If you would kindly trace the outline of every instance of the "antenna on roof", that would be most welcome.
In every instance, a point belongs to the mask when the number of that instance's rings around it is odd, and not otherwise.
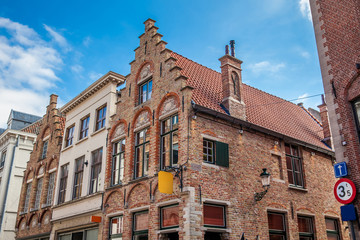
[[[235,57],[235,40],[230,40],[231,55],[233,57]]]

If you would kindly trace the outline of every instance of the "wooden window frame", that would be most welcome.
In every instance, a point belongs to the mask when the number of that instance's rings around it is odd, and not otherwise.
[[[65,147],[71,146],[73,143],[73,139],[74,135],[75,125],[71,125],[71,126],[67,128],[65,142]]]
[[[327,217],[325,217],[325,225],[326,227],[326,222],[327,220],[334,221],[336,230],[330,230],[326,228],[326,231],[327,235],[330,234],[337,236],[337,239],[340,240],[342,239],[341,234],[340,228],[339,221],[337,218]]]
[[[47,153],[49,141],[49,139],[48,139],[44,141],[43,142],[42,152],[41,159],[45,159],[47,157]]]
[[[99,179],[102,169],[102,162],[103,152],[103,148],[99,148],[93,151],[92,150],[91,157],[92,164],[91,167],[91,172],[90,185],[89,194],[91,194],[95,193],[99,191],[98,186],[99,188]],[[96,153],[100,154],[98,156],[100,160],[95,162],[95,155]]]
[[[81,118],[80,127],[79,140],[83,139],[87,137],[88,137],[89,126],[90,116],[91,115],[87,115],[87,116],[82,119]]]
[[[25,198],[23,210],[23,212],[26,212],[24,213],[28,212],[29,208],[29,203],[32,187],[32,182],[28,183],[27,183],[26,187]]]
[[[43,184],[43,178],[38,178],[37,180],[36,193],[35,198],[34,209],[36,209],[36,210],[40,208],[41,202],[41,196]]]
[[[7,151],[6,150],[1,153],[0,168],[1,169],[4,167],[6,159],[6,155]]]
[[[178,225],[177,225],[166,227],[163,226],[163,209],[175,207],[179,207],[179,204],[173,204],[171,205],[163,206],[159,208],[160,214],[160,228],[161,230],[168,229],[178,228],[180,226]],[[179,216],[179,211],[178,213],[178,218]],[[180,218],[179,219],[180,221]]]
[[[147,176],[149,165],[149,160],[150,156],[146,156],[146,150],[147,144],[149,147],[149,152],[150,150],[150,139],[146,140],[149,133],[149,128],[145,128],[135,133],[135,148],[134,167],[134,174],[133,178],[135,179]],[[141,153],[142,151],[141,161],[142,159],[142,164],[140,165],[140,163],[138,153],[138,148]],[[144,142],[140,143],[140,136],[141,132],[144,132],[143,141]],[[138,165],[143,166],[142,167],[142,169],[138,169]],[[141,171],[141,175],[139,172],[137,171]]]
[[[357,132],[359,141],[360,143],[360,114],[357,113],[360,113],[360,98],[358,98],[356,99],[351,103],[353,111],[355,122]],[[357,105],[359,106],[357,109]],[[356,110],[359,109],[359,111]]]
[[[120,216],[115,216],[110,218],[109,221],[109,239],[121,237],[121,239],[124,231],[124,219],[123,215],[118,215]],[[122,223],[120,231],[120,233],[112,234],[112,230],[113,226],[112,221],[113,219],[117,219],[115,218],[119,219],[121,218]]]
[[[73,188],[72,199],[77,199],[81,197],[83,182],[83,178],[84,166],[85,156],[78,157],[80,158],[75,159],[74,174],[74,181]],[[78,162],[80,162],[79,164],[78,166]]]
[[[217,204],[208,203],[204,203],[203,206],[204,225],[204,227],[219,228],[227,228],[227,222],[226,207],[225,205]],[[217,225],[213,225],[205,224],[205,206],[221,207],[223,210],[223,214],[224,224],[221,226]]]
[[[141,235],[145,235],[145,233],[148,237],[149,231],[149,226],[148,226],[147,230],[135,230],[136,221],[135,223],[135,221],[136,215],[141,214],[147,213],[149,219],[149,211],[147,210],[144,211],[142,211],[133,213],[132,218],[132,239],[135,240],[136,238],[136,236]],[[149,220],[148,223],[149,224]]]
[[[65,202],[66,194],[67,181],[68,177],[69,165],[68,163],[63,165],[62,165],[60,170],[60,174],[59,191],[58,200],[58,204],[64,203]]]
[[[165,164],[166,159],[164,159],[164,153],[165,155],[164,148],[164,141],[167,136],[169,136],[170,146],[170,157],[169,162],[171,167],[178,164],[178,155],[179,149],[178,151],[179,145],[179,136],[178,126],[179,122],[178,118],[178,114],[169,117],[161,121],[161,125],[160,146],[160,169],[164,171],[166,167]],[[175,133],[178,134],[178,136],[177,149],[174,150],[173,137]],[[169,130],[165,132],[164,127],[164,123],[169,120],[170,120],[170,128]],[[175,153],[177,151],[176,158],[177,158],[175,163],[174,161],[175,157]],[[174,123],[176,126],[176,128],[174,128]],[[172,121],[175,120],[176,122]]]
[[[301,149],[297,146],[291,144],[285,143],[285,154],[286,158],[288,158],[289,157],[291,161],[291,170],[289,167],[287,159],[286,159],[286,161],[287,171],[289,184],[296,187],[305,188],[304,170],[303,167],[303,160],[301,156]],[[301,178],[301,183],[298,183],[296,177],[294,173],[296,173],[300,174]],[[299,161],[299,165],[300,169],[299,171],[296,171],[295,166],[295,161]],[[289,172],[292,172],[292,184],[289,180]],[[286,152],[286,147],[288,144],[290,151],[290,153]],[[297,150],[298,154],[298,156],[297,156],[293,154],[294,150]]]
[[[311,239],[309,240],[314,240],[315,238],[315,233],[314,222],[314,218],[309,216],[299,215],[297,217],[298,221],[299,237],[299,238],[304,237]],[[300,232],[299,226],[300,228],[299,222],[299,218],[308,219],[310,223],[310,230],[312,231],[308,232]]]
[[[138,102],[139,105],[146,102],[147,101],[151,99],[152,93],[152,89],[153,81],[151,77],[150,79],[144,82],[139,85]],[[144,97],[143,88],[146,87],[146,90],[145,95]],[[149,92],[149,86],[151,86],[151,90]]]
[[[280,235],[284,237],[284,240],[287,240],[288,238],[287,233],[288,235],[287,231],[286,218],[286,214],[281,212],[276,212],[271,211],[267,212],[267,217],[269,217],[269,214],[274,214],[281,215],[282,217],[283,222],[283,226],[284,230],[270,229],[270,223],[268,219],[269,239],[272,234]]]
[[[114,186],[122,183],[124,177],[124,173],[125,163],[124,165],[125,157],[126,140],[127,139],[123,138],[113,144],[112,167],[111,172],[111,186]],[[115,152],[117,151],[118,144],[120,144],[120,150],[119,152]],[[119,162],[116,162],[118,164],[115,164],[116,157],[117,159],[118,157]],[[118,174],[118,179],[115,179],[115,176],[117,172]]]
[[[97,109],[96,114],[96,118],[95,131],[97,131],[105,127],[106,125],[106,117],[107,105],[104,105]]]
[[[49,206],[52,204],[53,195],[54,191],[55,184],[56,172],[53,172],[49,174],[49,179],[47,191],[46,201],[46,205]]]

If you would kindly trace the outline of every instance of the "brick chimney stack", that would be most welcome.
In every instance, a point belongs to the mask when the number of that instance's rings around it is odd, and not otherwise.
[[[329,123],[327,106],[325,102],[324,95],[322,95],[322,104],[318,106],[318,107],[320,111],[320,115],[323,129],[324,137],[323,141],[330,147],[332,147],[332,143],[330,126]]]
[[[222,105],[224,107],[228,110],[231,116],[244,120],[246,119],[245,105],[242,98],[242,88],[241,67],[242,61],[236,58],[235,57],[235,41],[231,39],[230,44],[231,56],[229,53],[228,46],[226,46],[225,55],[219,59],[221,63],[221,69],[223,94]]]

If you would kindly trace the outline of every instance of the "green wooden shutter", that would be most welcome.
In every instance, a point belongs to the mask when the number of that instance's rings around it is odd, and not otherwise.
[[[227,143],[217,142],[216,143],[216,165],[217,165],[225,167],[229,167],[229,148]]]

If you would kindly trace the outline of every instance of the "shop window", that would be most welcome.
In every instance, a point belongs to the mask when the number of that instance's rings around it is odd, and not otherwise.
[[[301,240],[314,240],[314,234],[313,219],[312,217],[298,216],[298,220],[299,238]]]
[[[43,146],[41,159],[45,159],[47,155],[48,144],[49,140],[45,140],[47,141],[43,141]]]
[[[111,185],[116,185],[121,183],[124,177],[124,171],[125,151],[125,139],[122,139],[117,142],[113,144],[113,148],[112,165],[112,180]]]
[[[75,169],[74,178],[73,195],[73,199],[77,199],[77,198],[81,197],[82,183],[83,179],[84,161],[84,156],[81,157],[75,160]]]
[[[178,162],[178,150],[179,146],[178,141],[178,115],[175,115],[161,122],[161,169],[165,169],[166,166],[172,166],[177,164]]]
[[[106,119],[106,111],[107,107],[105,106],[104,106],[97,110],[96,124],[95,131],[100,129],[104,127],[105,127]]]
[[[302,162],[300,155],[300,153],[298,147],[289,144],[285,144],[285,148],[286,158],[287,168],[288,178],[289,184],[299,187],[304,187],[303,175]]]
[[[280,213],[268,212],[268,216],[269,234],[269,240],[286,240],[287,238],[286,226],[285,219],[285,214]]]
[[[122,240],[123,228],[123,216],[118,216],[110,219],[110,239],[117,240]]]
[[[58,204],[65,202],[66,190],[68,174],[68,164],[61,166],[60,179],[59,193],[58,200]]]
[[[132,226],[133,232],[133,240],[148,240],[148,211],[142,211],[144,212],[140,212],[134,213],[133,218],[133,228]]]
[[[148,172],[149,160],[150,146],[149,142],[150,140],[149,131],[147,128],[136,133],[135,142],[135,148],[134,169],[134,178],[138,178],[140,177],[147,176]]]
[[[39,209],[40,206],[41,196],[43,182],[43,178],[39,178],[37,181],[36,195],[35,198],[35,204],[34,208],[37,209]]]
[[[221,205],[209,204],[204,204],[203,207],[204,225],[210,227],[215,227],[226,228],[226,221],[225,206]]]
[[[80,136],[79,138],[80,140],[88,136],[89,124],[89,122],[90,116],[88,116],[86,117],[81,120],[80,131]]]
[[[24,204],[23,212],[26,212],[24,213],[28,212],[29,203],[31,191],[32,183],[30,182],[31,183],[27,183],[26,190],[26,192]]]
[[[103,152],[102,148],[101,148],[92,152],[92,162],[91,171],[90,190],[90,194],[97,192],[99,189],[100,181],[99,183],[101,171],[102,158]]]
[[[84,240],[82,239],[91,240],[97,240],[98,238],[98,230],[97,228],[95,229],[89,229],[81,230],[77,230],[73,232],[62,234],[60,234],[58,239],[61,240]]]
[[[151,79],[147,81],[146,82],[139,86],[139,104],[141,104],[145,102],[150,99],[151,99],[152,91],[152,79]]]
[[[360,98],[356,100],[355,100],[352,105],[353,105],[354,115],[355,117],[356,127],[359,139],[360,139]]]
[[[177,205],[174,205],[172,206],[161,207],[160,210],[160,228],[162,229],[175,228],[179,226],[179,206]]]
[[[228,144],[220,142],[209,140],[207,139],[203,139],[203,161],[207,163],[215,164],[220,166],[229,167],[229,151]]]
[[[55,176],[56,172],[52,172],[51,174],[50,172],[49,178],[49,182],[47,190],[46,205],[49,206],[52,204],[53,195],[55,183]]]
[[[73,141],[73,136],[75,127],[74,125],[72,126],[68,128],[67,127],[65,142],[65,147],[69,147],[68,146],[72,145]]]
[[[327,237],[328,240],[341,240],[340,236],[339,227],[339,223],[337,219],[329,218],[325,218],[326,227]]]

